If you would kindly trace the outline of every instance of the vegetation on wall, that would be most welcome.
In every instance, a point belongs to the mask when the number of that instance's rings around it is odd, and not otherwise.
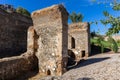
[[[21,7],[18,7],[16,10],[16,12],[24,15],[30,17],[30,12],[27,10]]]

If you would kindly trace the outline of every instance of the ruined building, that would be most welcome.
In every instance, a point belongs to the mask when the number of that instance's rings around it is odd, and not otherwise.
[[[86,58],[90,52],[89,37],[89,24],[87,23],[75,23],[70,25],[68,30],[68,22],[67,24],[68,17],[68,13],[65,8],[61,5],[55,5],[50,7],[33,12],[31,16],[32,16],[32,21],[31,19],[24,16],[24,17],[20,15],[15,13],[9,14],[5,12],[0,9],[0,28],[1,32],[0,37],[0,53],[13,54],[20,54],[22,55],[12,57],[4,58],[0,59],[0,80],[8,79],[9,80],[25,74],[26,73],[35,69],[36,68],[38,68],[39,74],[43,75],[44,76],[50,75],[55,76],[61,76],[64,72],[65,74],[68,62],[68,57],[75,58],[76,61],[78,61],[82,59],[82,58]]]
[[[68,36],[68,48],[69,56],[73,58],[74,60],[78,62],[79,61],[82,59],[86,59],[90,53],[90,34],[89,23],[84,23],[80,22],[78,23],[74,23],[69,25]]]
[[[67,60],[67,56],[68,36],[68,27],[67,22],[68,18],[68,14],[65,8],[61,5],[56,5],[54,6],[40,10],[33,12],[32,16],[33,22],[33,27],[35,31],[37,38],[35,38],[35,42],[38,42],[34,45],[37,46],[37,49],[35,53],[38,59],[39,63],[38,62],[39,68],[39,72],[44,74],[47,75],[62,75],[66,70]]]

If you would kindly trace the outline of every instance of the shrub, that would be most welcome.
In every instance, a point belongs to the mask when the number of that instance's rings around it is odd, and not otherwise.
[[[118,43],[120,43],[120,40],[115,41]]]
[[[30,12],[27,10],[21,7],[18,7],[16,10],[16,12],[24,15],[30,17]]]
[[[109,36],[108,40],[111,44],[110,48],[116,53],[117,51],[118,53],[118,46],[116,41],[110,36]]]

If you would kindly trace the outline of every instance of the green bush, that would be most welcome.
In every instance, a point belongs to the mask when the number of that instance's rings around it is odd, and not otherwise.
[[[97,37],[91,38],[91,44],[97,45],[101,47],[101,53],[105,52],[104,51],[104,48],[108,48],[114,51],[115,52],[119,51],[118,50],[118,45],[116,41],[111,37],[109,35],[108,41],[106,41],[101,37]]]
[[[16,12],[24,15],[30,17],[30,12],[27,10],[21,7],[18,7],[16,10]]]
[[[101,36],[97,36],[99,37],[95,37],[91,39],[91,43],[97,45],[101,47],[101,53],[105,52],[104,51],[104,46],[103,41],[104,43],[104,38]]]
[[[117,51],[118,53],[118,46],[116,41],[110,36],[109,36],[108,40],[111,44],[110,48],[116,53]]]
[[[120,40],[115,41],[118,43],[120,43]]]

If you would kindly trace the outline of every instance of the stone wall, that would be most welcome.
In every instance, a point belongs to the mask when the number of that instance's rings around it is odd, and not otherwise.
[[[68,35],[69,33],[68,38],[68,46],[69,56],[73,57],[73,59],[74,57],[76,61],[80,61],[80,60],[85,58],[88,57],[89,53],[90,55],[90,33],[89,24],[88,23],[84,23],[78,22],[80,23],[74,23],[69,25],[69,29],[68,33],[69,31]]]
[[[32,19],[17,13],[8,13],[1,9],[0,10],[0,58],[11,56],[18,55],[26,51],[27,49],[27,29],[30,28],[28,27],[32,25]]]
[[[1,31],[0,38],[0,55],[4,53],[9,54],[13,53],[12,56],[18,54],[19,51],[20,55],[23,52],[27,50],[27,52],[19,56],[6,58],[0,59],[0,80],[4,80],[8,79],[8,80],[12,79],[12,80],[18,76],[22,75],[22,74],[31,70],[35,68],[39,67],[39,73],[44,76],[50,75],[55,76],[59,76],[66,72],[67,65],[68,61],[68,52],[69,50],[69,55],[72,59],[73,56],[77,62],[83,58],[86,58],[90,52],[90,33],[89,24],[87,23],[76,23],[69,25],[69,32],[68,30],[68,26],[67,22],[68,18],[68,13],[65,8],[61,5],[56,5],[40,10],[36,11],[32,13],[33,25],[32,27],[32,21],[31,19],[27,17],[23,17],[22,15],[15,13],[9,14],[4,11],[0,9],[0,33]],[[27,28],[28,30],[28,37],[27,34]]]
[[[65,8],[61,5],[56,5],[44,9],[33,12],[32,17],[34,26],[30,30],[33,37],[33,35],[37,36],[33,38],[36,40],[33,40],[35,42],[31,42],[32,40],[30,40],[29,48],[37,46],[36,47],[36,51],[35,53],[38,59],[39,63],[38,62],[39,67],[39,70],[40,74],[47,75],[61,75],[66,71],[67,59],[68,37],[68,27],[67,22],[68,18],[68,14]],[[30,44],[34,44],[33,46]],[[32,38],[31,36],[30,38]]]
[[[37,59],[34,54],[29,53],[31,52],[27,52],[23,54],[24,55],[13,57],[0,59],[0,80],[15,80],[13,79],[20,77],[18,76],[23,76],[28,72],[32,71],[33,70],[37,67]]]
[[[31,47],[32,44],[32,46],[34,45],[33,39],[34,41],[34,37],[33,33],[34,35],[34,30],[30,27],[28,30],[28,34],[27,37],[28,35],[27,43],[28,41],[27,48],[27,52],[24,53],[19,56],[17,56],[5,58],[0,59],[0,80],[16,80],[19,78],[17,77],[25,76],[23,75],[28,74],[28,72],[36,70],[38,67],[38,61],[37,57],[36,57],[34,52],[35,48]],[[33,42],[33,43],[29,43],[29,42]]]

